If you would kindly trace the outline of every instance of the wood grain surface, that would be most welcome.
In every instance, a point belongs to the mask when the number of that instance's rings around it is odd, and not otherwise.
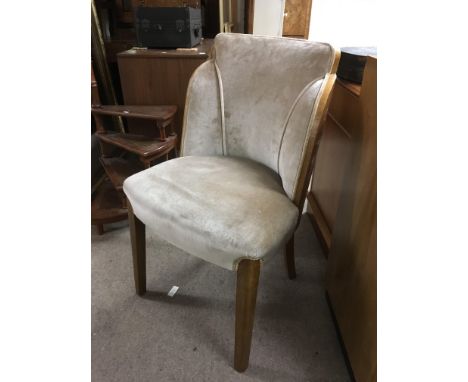
[[[353,372],[357,382],[376,382],[377,366],[376,356],[377,350],[377,340],[376,336],[377,322],[376,268],[377,262],[377,151],[376,147],[377,135],[377,60],[371,56],[367,62],[359,102],[359,120],[351,137],[351,154],[349,164],[346,169],[332,240],[327,269],[327,290]]]
[[[212,40],[205,39],[196,51],[184,51],[156,49],[132,50],[120,53],[118,57],[118,63],[124,102],[129,105],[176,105],[178,109],[175,119],[174,130],[180,136],[183,118],[187,88],[191,76],[197,67],[208,59],[212,44]],[[145,121],[138,121],[142,129],[146,128],[145,123],[150,127],[151,122]],[[134,122],[129,119],[128,123],[130,128]]]
[[[312,0],[286,0],[285,7],[283,22],[283,36],[297,37],[308,39]]]

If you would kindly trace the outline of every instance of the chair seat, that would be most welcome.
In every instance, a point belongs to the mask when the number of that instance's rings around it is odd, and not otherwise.
[[[236,270],[238,262],[244,258],[261,259],[278,250],[292,236],[297,222],[299,211],[285,194],[279,176],[268,168],[258,163],[245,159],[220,156],[187,156],[165,162],[131,176],[125,180],[123,188],[133,208],[134,213],[147,227],[172,244],[193,255],[227,269]]]

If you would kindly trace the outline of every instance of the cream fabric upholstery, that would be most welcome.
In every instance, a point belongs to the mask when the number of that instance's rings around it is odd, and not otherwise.
[[[273,171],[258,163],[247,159],[218,156],[188,156],[168,161],[136,174],[125,181],[124,188],[135,214],[142,222],[171,243],[191,254],[228,269],[236,269],[237,263],[242,258],[260,259],[276,251],[292,234],[298,218],[298,210],[284,193],[279,176]]]
[[[292,202],[295,195],[306,143],[311,135],[310,127],[326,75],[330,72],[334,57],[334,50],[329,45],[302,40],[235,34],[221,34],[216,37],[212,58],[200,66],[191,78],[187,95],[182,142],[181,157],[158,165],[130,177],[124,182],[124,190],[138,218],[168,241],[191,254],[228,269],[235,269],[242,258],[262,259],[280,248],[293,234],[299,215],[298,207]]]
[[[184,134],[182,145],[182,155],[203,155],[220,154],[244,157],[260,162],[275,171],[281,176],[286,193],[291,199],[295,189],[301,156],[314,104],[326,74],[330,71],[334,56],[334,50],[330,45],[303,40],[236,34],[218,34],[215,40],[214,58],[201,65],[192,78],[187,95]]]

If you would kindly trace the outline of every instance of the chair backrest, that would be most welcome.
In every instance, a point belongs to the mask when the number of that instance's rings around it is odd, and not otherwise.
[[[223,155],[244,157],[262,163],[278,173],[288,196],[298,205],[302,206],[304,193],[303,189],[309,181],[311,158],[316,145],[320,122],[325,112],[330,92],[334,82],[339,53],[327,44],[295,39],[237,34],[218,34],[215,39],[212,57],[198,68],[191,78],[187,94],[182,143],[182,155]]]

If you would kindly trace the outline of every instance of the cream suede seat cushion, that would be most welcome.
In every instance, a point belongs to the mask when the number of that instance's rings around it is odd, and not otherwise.
[[[285,194],[279,176],[273,171],[263,165],[248,159],[222,156],[187,156],[164,162],[127,178],[124,183],[124,190],[133,208],[135,215],[150,229],[155,230],[162,238],[193,255],[230,270],[236,270],[238,262],[244,258],[261,259],[280,249],[293,233],[298,219],[298,209]]]

